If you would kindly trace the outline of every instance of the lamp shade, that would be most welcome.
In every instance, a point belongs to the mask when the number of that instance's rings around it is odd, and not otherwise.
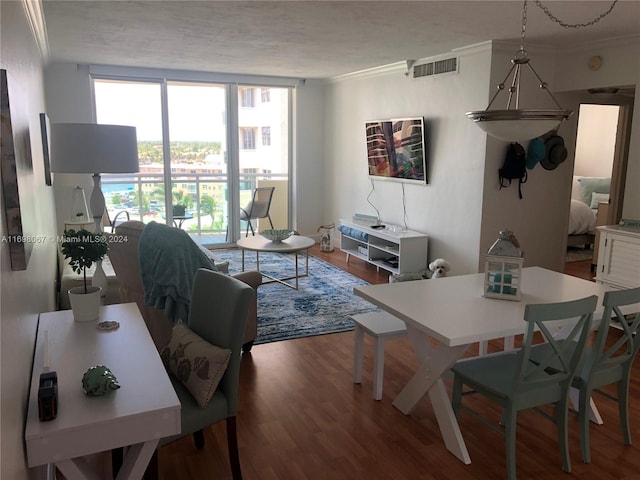
[[[59,173],[131,173],[139,171],[138,150],[136,128],[131,126],[92,124],[60,123],[51,125],[51,143],[52,147],[51,164],[51,171]]]

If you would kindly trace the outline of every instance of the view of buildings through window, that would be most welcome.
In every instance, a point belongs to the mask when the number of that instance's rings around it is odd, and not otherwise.
[[[237,115],[229,115],[226,108],[230,87],[226,85],[180,82],[155,82],[94,79],[97,123],[137,126],[140,172],[134,175],[102,175],[102,187],[111,219],[120,211],[126,210],[131,218],[145,221],[171,222],[187,231],[200,243],[209,244],[232,242],[230,225],[236,225],[242,231],[238,212],[229,208],[232,191],[238,195],[237,205],[243,207],[250,201],[253,189],[262,184],[274,185],[285,202],[284,212],[280,212],[280,228],[287,227],[289,151],[289,92],[287,88],[237,87]],[[238,146],[228,148],[229,128],[237,132]],[[227,118],[237,118],[237,125],[229,125]],[[161,108],[166,94],[166,109]],[[233,178],[238,179],[235,185],[229,185]],[[272,212],[270,216],[278,218],[278,212]]]

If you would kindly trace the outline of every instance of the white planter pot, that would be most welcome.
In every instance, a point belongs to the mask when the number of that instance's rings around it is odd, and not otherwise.
[[[101,287],[89,286],[87,288],[88,293],[85,293],[84,286],[71,288],[68,292],[69,298],[75,321],[82,322],[93,321],[99,319],[99,313],[101,294]]]

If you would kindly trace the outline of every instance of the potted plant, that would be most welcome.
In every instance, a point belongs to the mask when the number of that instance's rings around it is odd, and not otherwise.
[[[84,229],[76,230],[65,230],[61,250],[64,257],[68,259],[71,267],[74,272],[83,274],[83,286],[71,288],[68,292],[75,321],[92,321],[98,319],[99,314],[101,287],[87,285],[87,269],[91,267],[93,263],[103,259],[109,249],[106,238],[102,232],[94,233]]]
[[[175,204],[177,205],[173,205],[173,216],[184,216],[186,211],[186,209],[185,205],[181,204]]]

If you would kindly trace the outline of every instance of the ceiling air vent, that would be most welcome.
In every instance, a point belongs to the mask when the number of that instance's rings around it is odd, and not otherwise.
[[[425,77],[449,73],[458,73],[458,66],[457,57],[449,58],[427,63],[415,65],[413,67],[413,78]]]

